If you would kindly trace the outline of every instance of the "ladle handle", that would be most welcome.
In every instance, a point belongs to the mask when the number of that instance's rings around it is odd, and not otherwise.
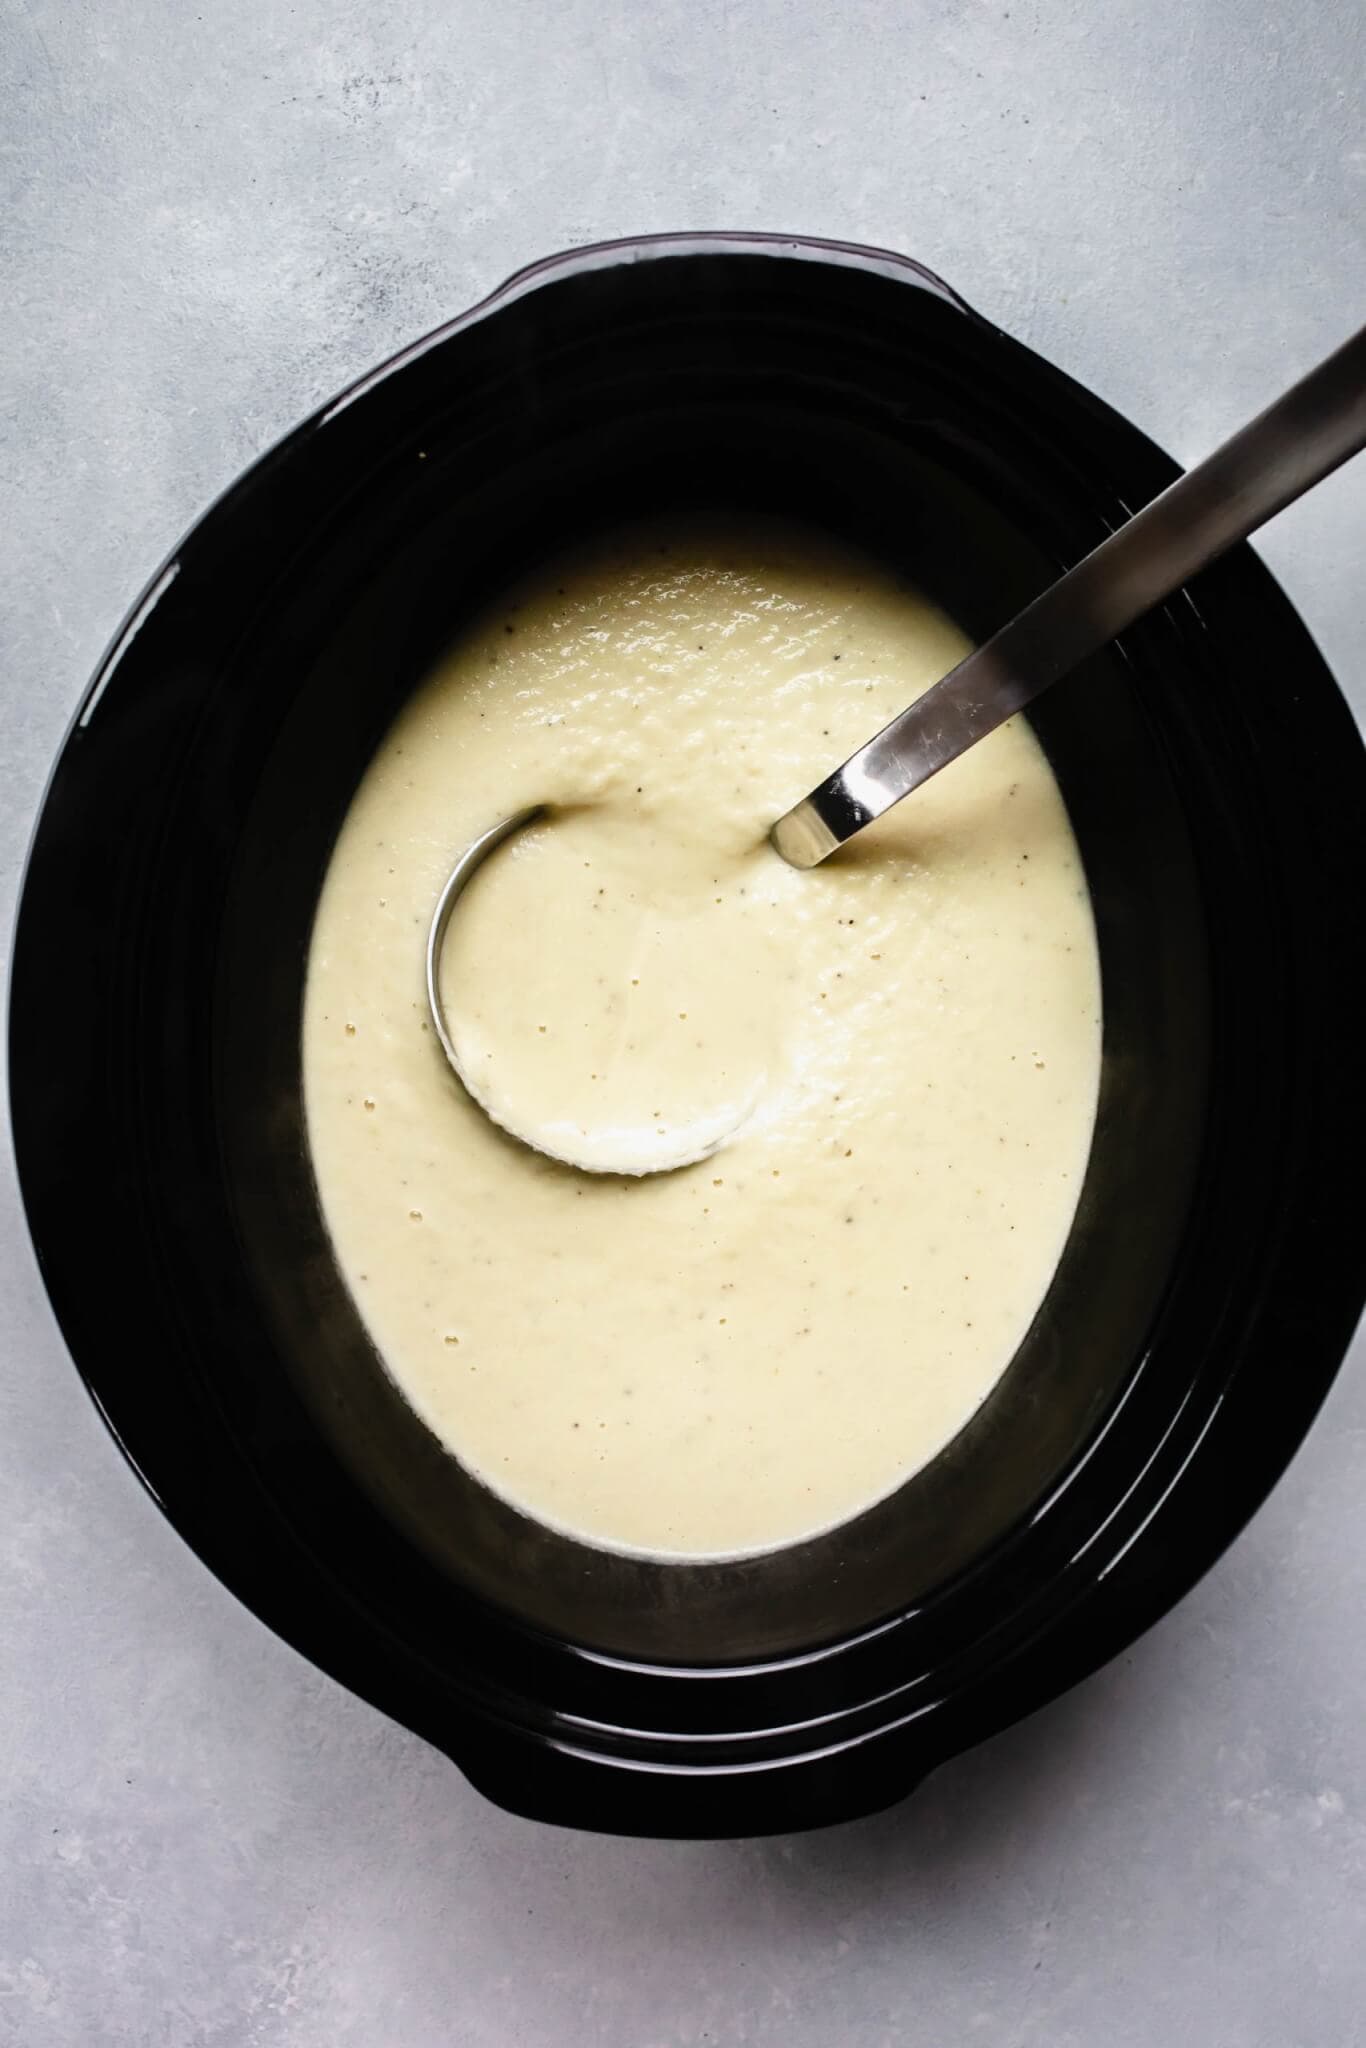
[[[793,866],[811,867],[1023,707],[1239,540],[1246,537],[1366,445],[1366,332],[1364,327],[1287,393],[1149,503],[891,722],[772,828],[774,846]]]

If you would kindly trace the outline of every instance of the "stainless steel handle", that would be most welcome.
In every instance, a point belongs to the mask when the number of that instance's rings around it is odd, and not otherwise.
[[[808,869],[1023,707],[1236,542],[1243,539],[1366,445],[1366,332],[1363,328],[1280,399],[1147,505],[877,734],[772,827],[771,842],[789,864]]]

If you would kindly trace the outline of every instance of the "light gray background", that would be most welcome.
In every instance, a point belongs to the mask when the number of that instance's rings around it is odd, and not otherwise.
[[[632,1844],[543,1830],[488,1807],[440,1757],[314,1672],[213,1582],[146,1501],[98,1424],[52,1326],[4,1158],[0,1207],[0,2040],[33,2048],[448,2048],[449,2043],[671,2048],[680,2043],[1025,2048],[1335,2048],[1366,2040],[1366,1381],[1359,1347],[1304,1452],[1251,1531],[1178,1612],[1082,1691],[943,1773],[901,1811],[821,1836],[735,1845]],[[0,920],[5,926],[46,768],[102,645],[162,554],[236,471],[333,389],[538,254],[592,237],[666,226],[753,225],[868,239],[910,251],[1190,460],[1366,317],[1366,20],[1356,0],[923,0],[423,0],[409,6],[309,0],[0,0],[0,166],[5,254],[0,359],[5,530],[0,730]],[[1366,679],[1366,460],[1280,520],[1264,547],[1360,708]]]

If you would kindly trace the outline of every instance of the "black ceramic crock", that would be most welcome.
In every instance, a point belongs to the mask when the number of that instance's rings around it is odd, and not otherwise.
[[[467,1477],[407,1409],[376,1359],[334,1265],[312,1181],[300,1111],[300,999],[312,912],[332,841],[369,755],[406,693],[503,576],[585,527],[677,503],[795,513],[873,548],[981,636],[1174,477],[1174,464],[1115,413],[973,314],[934,276],[896,256],[829,243],[721,233],[605,245],[545,262],[353,387],[258,463],[185,538],[127,621],[89,690],[56,767],[28,862],[11,979],[12,1111],[23,1194],[50,1295],[77,1364],[128,1459],[199,1556],[265,1621],[336,1677],[446,1750],[489,1796],[526,1815],[646,1835],[745,1834],[839,1819],[895,1801],[939,1761],[1053,1696],[1135,1637],[1206,1569],[1281,1473],[1329,1386],[1362,1303],[1360,1034],[1347,991],[1364,985],[1360,904],[1366,774],[1352,719],[1301,624],[1251,551],[1241,548],[1046,699],[1035,720],[1072,812],[1098,914],[1106,1015],[1100,1116],[1075,1226],[1041,1313],[995,1394],[942,1456],[885,1503],[830,1535],[738,1564],[665,1566],[580,1547],[519,1516]]]

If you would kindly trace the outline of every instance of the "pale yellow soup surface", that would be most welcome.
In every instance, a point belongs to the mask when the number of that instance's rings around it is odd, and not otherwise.
[[[1093,920],[1078,853],[1053,774],[1026,723],[1012,721],[816,871],[792,871],[765,844],[770,821],[967,651],[949,619],[866,561],[796,531],[636,530],[552,564],[493,610],[404,708],[369,767],[339,837],[320,900],[309,963],[303,1043],[308,1128],[320,1197],[341,1267],[381,1359],[412,1405],[464,1466],[528,1514],[598,1545],[671,1557],[736,1555],[792,1541],[850,1518],[916,1472],[963,1426],[1009,1364],[1047,1288],[1071,1222],[1086,1163],[1100,1072],[1100,986]],[[494,855],[457,907],[443,958],[443,988],[461,1050],[506,1121],[589,1155],[739,1128],[711,1157],[676,1172],[629,1179],[553,1164],[496,1131],[458,1085],[426,1020],[423,946],[436,895],[462,846],[502,817],[538,801],[552,813]]]

